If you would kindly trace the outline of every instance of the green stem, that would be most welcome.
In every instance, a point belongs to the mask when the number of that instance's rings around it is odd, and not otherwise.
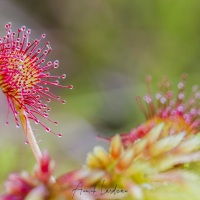
[[[18,115],[20,120],[25,133],[28,141],[27,141],[29,144],[36,159],[39,164],[42,156],[42,155],[41,151],[36,140],[31,127],[26,113],[24,109],[20,108],[17,107]]]
[[[19,118],[21,122],[23,128],[26,135],[27,141],[30,146],[33,153],[38,163],[39,165],[40,163],[40,161],[42,157],[42,154],[38,144],[33,133],[32,129],[30,124],[25,110],[17,105],[16,106],[16,110],[17,108]],[[50,178],[50,182],[53,183],[55,182],[55,179],[52,175]]]
[[[26,137],[33,153],[38,163],[39,165],[40,163],[40,162],[42,155],[41,151],[38,144],[36,140],[33,132],[31,127],[26,113],[24,109],[20,108],[17,106],[16,105],[17,112],[18,110],[18,115],[21,122],[23,128],[26,135]],[[55,182],[55,179],[52,175],[50,178],[50,182],[53,183]]]

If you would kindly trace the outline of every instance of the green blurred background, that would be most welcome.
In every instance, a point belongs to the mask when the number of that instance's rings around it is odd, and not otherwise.
[[[188,90],[194,84],[199,84],[200,64],[200,0],[151,0],[74,0],[0,0],[0,38],[5,34],[4,25],[11,20],[14,31],[23,24],[32,29],[31,37],[34,39],[39,37],[44,31],[47,35],[47,39],[51,41],[53,50],[48,60],[60,59],[60,68],[53,73],[58,74],[66,73],[68,78],[62,81],[62,85],[73,84],[74,90],[51,88],[54,92],[67,100],[67,104],[51,103],[50,117],[59,121],[59,125],[47,124],[56,132],[62,132],[64,136],[60,139],[54,135],[46,132],[42,127],[33,125],[36,137],[42,149],[47,149],[57,164],[56,173],[57,177],[64,172],[77,168],[83,163],[88,152],[97,144],[105,145],[102,141],[95,140],[97,135],[110,136],[116,133],[126,132],[145,120],[135,101],[135,95],[145,95],[145,76],[149,74],[153,77],[152,87],[155,89],[162,76],[168,76],[173,83],[175,88],[183,72],[188,73]],[[11,114],[9,126],[5,126],[5,117],[7,110],[5,97],[1,93],[0,115],[1,119],[0,146],[0,183],[4,181],[10,172],[26,170],[31,171],[35,161],[28,146],[24,144],[25,138],[21,128],[17,130]]]

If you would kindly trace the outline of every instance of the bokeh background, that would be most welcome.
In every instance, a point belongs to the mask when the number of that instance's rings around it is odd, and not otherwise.
[[[96,139],[97,135],[108,137],[116,133],[127,132],[145,120],[143,115],[136,103],[135,99],[136,95],[144,96],[146,90],[145,77],[150,74],[153,78],[152,85],[153,90],[156,91],[158,81],[164,76],[168,76],[176,89],[180,76],[185,71],[188,75],[187,88],[188,92],[193,84],[199,84],[200,68],[200,0],[151,0],[66,0],[0,0],[0,37],[4,36],[5,32],[4,25],[11,20],[14,30],[24,25],[32,29],[31,38],[36,39],[43,33],[47,33],[47,38],[51,43],[53,50],[48,60],[60,59],[60,67],[53,73],[58,74],[67,73],[67,78],[62,81],[63,85],[73,84],[74,90],[51,88],[54,92],[67,100],[67,104],[50,103],[52,110],[50,114],[51,118],[59,121],[59,125],[48,124],[54,131],[63,133],[63,137],[59,138],[50,133],[46,133],[43,127],[32,125],[41,149],[47,149],[57,163],[56,172],[57,177],[67,171],[78,168],[84,161],[88,152],[97,144],[107,146],[103,142]],[[0,97],[0,182],[0,191],[4,182],[9,173],[25,170],[31,171],[35,163],[29,146],[24,144],[25,138],[22,128],[16,129],[12,115],[10,115],[9,126],[5,126],[5,118],[7,110],[7,101],[1,92]]]

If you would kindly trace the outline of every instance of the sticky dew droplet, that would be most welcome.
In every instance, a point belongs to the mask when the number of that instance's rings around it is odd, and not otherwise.
[[[60,77],[63,79],[67,78],[66,77],[66,74],[64,74]]]
[[[39,124],[39,120],[35,120],[35,124]]]
[[[47,127],[46,130],[46,132],[50,132],[50,128]]]
[[[59,81],[57,80],[53,82],[55,83],[53,84],[58,85],[59,83]]]
[[[42,33],[42,38],[45,38],[46,36],[45,32],[43,35]]]
[[[69,89],[73,89],[73,85],[69,85],[68,87]]]

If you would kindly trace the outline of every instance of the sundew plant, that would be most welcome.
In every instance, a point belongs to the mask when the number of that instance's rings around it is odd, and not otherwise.
[[[8,108],[7,113],[6,124],[9,124],[8,118],[11,113],[14,117],[17,127],[21,125],[24,131],[26,144],[30,146],[37,161],[36,165],[32,172],[11,173],[5,183],[5,191],[0,197],[1,200],[66,200],[71,199],[84,200],[88,199],[93,200],[110,199],[139,200],[200,200],[200,194],[199,190],[200,184],[200,135],[199,131],[200,127],[200,109],[199,104],[200,94],[200,90],[197,85],[193,86],[191,94],[187,95],[185,91],[186,75],[182,75],[177,90],[174,90],[168,78],[164,77],[160,83],[157,92],[153,93],[151,89],[151,78],[147,76],[147,94],[142,98],[138,96],[136,98],[138,104],[147,119],[137,127],[133,128],[129,133],[117,134],[110,138],[104,138],[109,144],[109,150],[97,145],[94,150],[88,153],[85,163],[77,169],[68,171],[59,177],[55,177],[54,173],[56,165],[47,151],[40,151],[38,144],[31,127],[31,122],[37,123],[47,131],[61,137],[62,133],[56,133],[41,120],[46,119],[55,124],[59,123],[49,118],[49,102],[52,100],[65,103],[65,100],[50,91],[49,85],[66,89],[72,89],[72,85],[66,86],[60,85],[59,79],[64,79],[66,75],[55,76],[50,74],[51,70],[58,67],[59,63],[57,60],[52,62],[45,59],[51,51],[50,43],[46,42],[44,46],[42,41],[46,37],[43,33],[40,38],[34,40],[30,39],[31,30],[23,26],[16,31],[12,31],[10,22],[5,26],[6,30],[6,35],[0,39],[0,86],[7,99]]]
[[[54,100],[65,103],[65,100],[61,100],[61,97],[50,92],[49,85],[53,85],[59,87],[72,89],[72,86],[60,86],[58,79],[63,79],[67,76],[64,74],[60,76],[54,76],[50,74],[51,69],[58,68],[59,64],[58,60],[51,62],[46,60],[47,55],[51,52],[50,42],[47,41],[45,45],[41,47],[41,41],[47,36],[43,33],[40,39],[36,39],[32,42],[29,37],[32,31],[23,26],[14,33],[11,28],[11,23],[5,24],[6,31],[6,35],[0,39],[0,62],[1,66],[0,71],[0,86],[7,99],[8,106],[7,117],[10,111],[13,113],[17,127],[20,127],[20,121],[26,136],[26,143],[29,143],[37,160],[40,161],[41,153],[36,142],[30,125],[29,120],[33,120],[35,123],[39,124],[45,128],[47,132],[51,132],[55,134],[52,130],[39,120],[38,116],[45,118],[55,124],[59,123],[51,120],[48,113],[50,109],[47,104],[50,100]],[[56,134],[61,138],[61,132]],[[7,118],[5,124],[9,124],[8,119]]]

